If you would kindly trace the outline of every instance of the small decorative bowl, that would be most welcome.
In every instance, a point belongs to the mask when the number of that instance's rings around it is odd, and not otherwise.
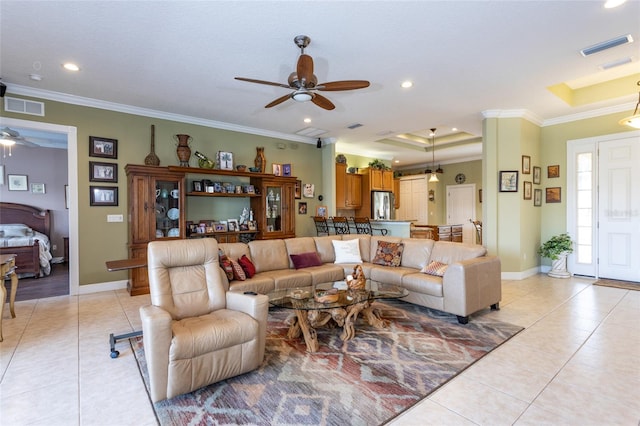
[[[249,170],[251,172],[255,172],[253,173],[260,172],[261,169],[258,167],[250,167]]]
[[[339,294],[337,289],[331,289],[329,290],[317,290],[314,297],[317,302],[326,304],[338,302],[339,298],[340,294]]]
[[[306,290],[298,289],[296,289],[291,292],[290,297],[294,299],[300,299],[298,300],[304,299],[308,299],[310,296],[310,292]]]
[[[242,172],[246,171],[246,165],[237,165],[236,168],[237,171]]]

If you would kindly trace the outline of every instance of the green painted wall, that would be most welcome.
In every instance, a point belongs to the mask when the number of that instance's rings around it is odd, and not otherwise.
[[[142,164],[150,149],[150,125],[155,124],[156,153],[160,159],[161,166],[178,165],[176,145],[172,135],[183,133],[192,136],[191,148],[193,153],[197,150],[212,158],[218,150],[233,152],[235,164],[253,165],[257,146],[264,146],[268,167],[274,162],[292,164],[293,174],[306,183],[315,183],[316,198],[301,200],[308,202],[309,211],[315,211],[318,204],[317,195],[322,193],[323,172],[321,151],[313,145],[190,124],[44,100],[46,117],[29,116],[2,111],[5,117],[77,127],[78,145],[78,165],[69,164],[69,168],[77,167],[78,174],[79,238],[79,285],[107,282],[126,279],[127,274],[123,272],[111,273],[106,271],[104,261],[127,258],[128,226],[126,221],[122,223],[106,223],[107,214],[122,214],[127,217],[127,182],[124,168],[126,164]],[[89,207],[89,161],[104,161],[93,157],[89,157],[89,136],[99,136],[118,140],[118,169],[119,207]],[[243,205],[249,206],[248,201],[236,200],[222,202],[217,199],[210,205],[197,198],[187,200],[187,218],[192,219],[208,218],[225,219],[239,216]],[[315,228],[308,216],[296,215],[296,234],[300,236],[315,235]],[[192,155],[191,165],[196,167],[197,163]]]

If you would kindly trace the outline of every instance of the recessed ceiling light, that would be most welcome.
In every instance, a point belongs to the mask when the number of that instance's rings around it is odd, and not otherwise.
[[[395,160],[394,163],[400,163],[400,160]]]
[[[310,123],[311,121],[311,119],[309,118],[304,118],[304,123]]]
[[[609,0],[605,1],[604,7],[608,9],[617,7],[625,3],[626,3],[627,0]]]
[[[73,71],[79,71],[80,68],[75,64],[71,63],[66,63],[62,65],[66,70]]]
[[[408,88],[412,87],[413,83],[412,82],[407,80],[407,81],[402,82],[401,85],[402,88]]]
[[[458,128],[454,127],[450,130],[452,130],[454,132],[458,131]]]

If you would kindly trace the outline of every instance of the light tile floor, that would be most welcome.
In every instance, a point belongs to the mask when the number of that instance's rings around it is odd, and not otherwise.
[[[393,426],[425,425],[638,425],[640,421],[640,362],[640,292],[593,286],[593,280],[576,277],[567,280],[555,279],[540,274],[522,281],[503,281],[503,298],[500,311],[483,311],[478,315],[490,315],[498,319],[523,326],[525,330],[482,359],[408,411],[391,422]],[[149,296],[130,297],[125,290],[78,296],[64,296],[15,303],[17,318],[11,319],[6,308],[3,322],[4,342],[0,343],[0,425],[155,425],[156,421],[129,344],[126,340],[116,344],[121,356],[115,360],[109,357],[108,333],[126,333],[140,328],[138,307],[149,303]]]

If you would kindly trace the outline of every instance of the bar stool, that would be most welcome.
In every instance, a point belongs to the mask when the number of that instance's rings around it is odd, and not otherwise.
[[[364,234],[373,235],[374,231],[380,231],[381,235],[387,235],[388,231],[387,229],[373,229],[371,225],[368,217],[351,217],[355,225],[357,234]]]
[[[325,236],[329,235],[329,227],[326,218],[322,216],[313,216],[313,218],[318,236]]]
[[[342,217],[341,216],[337,217],[333,217],[332,220],[336,235],[341,234],[350,234],[350,229],[348,221],[346,217]]]

